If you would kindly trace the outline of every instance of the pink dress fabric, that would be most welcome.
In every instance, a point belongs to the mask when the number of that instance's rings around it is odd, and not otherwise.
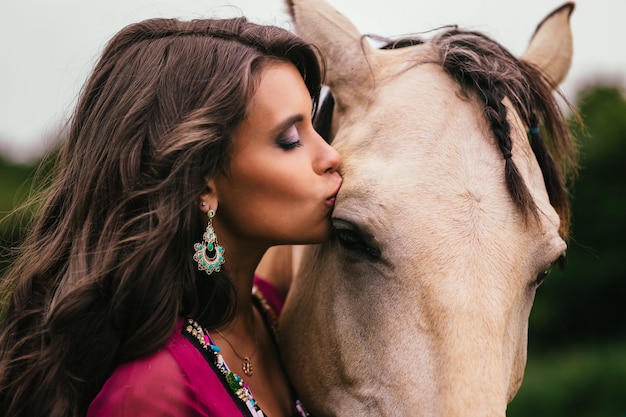
[[[189,417],[193,416],[228,417],[250,415],[244,404],[233,397],[220,378],[218,371],[208,363],[203,353],[184,336],[182,330],[184,320],[180,319],[175,331],[163,347],[150,356],[120,365],[113,372],[89,407],[87,417],[147,417],[164,416]],[[280,313],[284,299],[277,289],[269,282],[255,276],[255,285],[276,314]]]

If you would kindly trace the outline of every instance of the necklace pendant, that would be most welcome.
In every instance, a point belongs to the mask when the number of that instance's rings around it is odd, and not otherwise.
[[[245,375],[249,377],[253,375],[254,372],[252,364],[249,358],[249,357],[246,356],[243,361],[242,366],[243,371]]]

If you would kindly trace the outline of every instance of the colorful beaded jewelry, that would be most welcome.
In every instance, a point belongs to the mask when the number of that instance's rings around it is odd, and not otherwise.
[[[200,243],[195,243],[194,246],[195,253],[193,259],[197,262],[199,270],[203,270],[209,275],[215,272],[219,272],[224,261],[224,249],[218,244],[216,235],[213,228],[212,219],[215,215],[215,210],[209,210],[207,214],[209,218],[207,227],[203,236],[203,241]]]
[[[209,332],[193,319],[188,318],[185,331],[195,339],[204,350],[212,353],[214,358],[213,363],[223,376],[231,392],[245,404],[253,417],[266,417],[254,398],[248,384],[244,382],[242,378],[230,370],[222,357],[220,347],[214,344],[211,339]],[[265,299],[255,285],[251,294],[258,300],[267,318],[271,328],[275,336],[277,335],[277,329],[278,321],[273,309]],[[304,408],[300,401],[296,399],[295,406],[298,417],[308,417],[309,415]]]
[[[230,389],[240,400],[244,402],[253,416],[258,417],[263,417],[265,416],[253,397],[248,385],[236,374],[231,371],[225,363],[221,354],[221,349],[212,343],[208,332],[204,329],[193,319],[187,319],[187,325],[185,330],[195,338],[197,339],[200,344],[204,349],[212,352],[215,358],[214,362],[219,371],[223,374]]]

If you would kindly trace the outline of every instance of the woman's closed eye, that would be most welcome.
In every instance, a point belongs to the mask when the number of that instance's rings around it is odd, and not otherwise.
[[[291,150],[300,146],[302,146],[302,142],[300,140],[299,134],[297,129],[295,125],[293,125],[283,133],[277,141],[277,145],[282,149],[287,150]]]

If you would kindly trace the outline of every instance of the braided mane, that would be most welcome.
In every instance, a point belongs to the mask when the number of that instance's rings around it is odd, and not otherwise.
[[[512,158],[511,128],[507,118],[507,110],[502,99],[507,98],[528,129],[531,146],[540,167],[551,203],[561,218],[561,235],[567,236],[569,227],[570,211],[566,182],[576,170],[576,147],[568,131],[567,122],[560,109],[549,82],[539,70],[530,64],[515,57],[498,43],[480,33],[452,28],[436,36],[431,42],[439,48],[442,68],[465,89],[473,92],[485,103],[483,111],[505,160],[505,174],[507,186],[514,201],[523,212],[526,218],[530,215],[537,217],[537,208]]]
[[[438,34],[429,42],[438,48],[442,68],[467,92],[475,95],[484,105],[483,114],[489,125],[505,161],[505,177],[509,192],[516,205],[521,209],[526,220],[538,216],[538,210],[530,193],[512,158],[512,148],[511,129],[503,99],[507,98],[528,129],[531,147],[541,169],[550,201],[561,219],[560,234],[567,238],[571,215],[566,184],[575,174],[577,166],[577,148],[568,130],[567,121],[561,111],[549,81],[537,68],[513,55],[498,43],[481,33],[451,27]],[[318,114],[318,127],[322,135],[329,133],[333,102],[331,97],[327,97]],[[390,40],[380,49],[396,49],[426,43],[423,39],[413,38]]]

